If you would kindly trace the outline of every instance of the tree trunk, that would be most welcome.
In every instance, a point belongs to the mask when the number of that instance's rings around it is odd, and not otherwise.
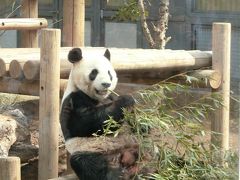
[[[159,19],[157,23],[157,27],[155,31],[156,33],[156,38],[155,36],[156,44],[156,48],[159,49],[165,49],[165,47],[167,43],[171,38],[172,37],[166,37],[166,32],[168,28],[169,12],[169,0],[162,0],[160,1],[159,14]]]
[[[165,47],[167,43],[171,38],[172,37],[166,37],[166,32],[168,28],[169,12],[169,0],[160,0],[159,13],[159,18],[156,24],[157,25],[152,24],[153,28],[153,35],[149,29],[149,25],[147,23],[146,15],[146,11],[144,5],[144,1],[142,0],[138,0],[138,5],[140,13],[141,23],[144,34],[145,37],[150,47],[150,48],[157,49],[165,49]]]

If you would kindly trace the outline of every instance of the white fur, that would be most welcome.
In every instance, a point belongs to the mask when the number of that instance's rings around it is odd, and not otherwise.
[[[100,55],[94,54],[84,54],[82,59],[78,62],[74,63],[71,71],[69,77],[68,84],[63,96],[62,103],[66,97],[72,92],[79,90],[83,91],[87,95],[92,98],[100,101],[106,98],[111,92],[109,91],[105,94],[101,95],[97,94],[96,89],[99,91],[114,90],[117,84],[118,79],[115,71],[111,63],[103,54],[99,56]],[[83,138],[79,137],[68,139],[65,143],[67,149],[69,153],[73,153],[77,151],[88,151],[90,146],[92,145],[91,149],[94,149],[94,146],[99,142],[99,138],[93,137],[88,138],[86,137]],[[89,79],[89,75],[93,69],[97,69],[98,73],[96,78],[93,82]],[[111,86],[107,89],[102,86],[102,83],[111,83]],[[101,149],[100,150],[98,146],[94,151],[107,151],[105,148]],[[108,72],[109,70],[112,76],[112,80],[111,82]],[[109,139],[105,138],[105,143],[108,143]],[[118,145],[118,142],[114,143]]]
[[[111,152],[125,148],[129,146],[130,145],[137,145],[137,138],[129,133],[120,133],[117,137],[109,136],[89,137],[76,137],[66,140],[65,144],[67,151],[71,154],[78,151],[82,152],[86,151],[106,153],[107,152]]]
[[[86,94],[92,98],[100,101],[104,99],[110,94],[110,90],[114,90],[117,84],[118,79],[115,71],[110,61],[105,57],[103,55],[101,56],[94,54],[84,54],[83,59],[76,63],[74,63],[70,74],[68,84],[63,97],[63,101],[70,93],[79,90],[83,91]],[[98,70],[98,74],[95,80],[90,82],[89,75],[93,69],[97,69]],[[108,93],[101,95],[97,94],[95,88],[96,90],[101,91],[108,90]],[[110,87],[106,89],[101,84],[104,83],[111,83]],[[112,76],[112,82],[108,74],[109,70]]]

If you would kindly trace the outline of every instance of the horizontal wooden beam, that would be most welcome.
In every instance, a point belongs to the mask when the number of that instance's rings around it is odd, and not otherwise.
[[[142,49],[131,49],[109,48],[111,55],[111,61],[115,69],[120,72],[124,71],[131,72],[142,72],[147,71],[151,72],[154,71],[158,72],[161,70],[174,71],[178,70],[197,69],[202,67],[206,67],[211,66],[212,60],[212,56],[211,52],[201,51],[170,50],[164,50]],[[0,51],[0,58],[7,61],[12,58],[12,60],[23,59],[32,60],[26,64],[26,68],[23,68],[24,71],[29,71],[24,73],[30,79],[35,79],[39,77],[39,61],[40,57],[38,48],[16,48],[8,49],[2,48]],[[72,64],[67,61],[67,56],[70,49],[73,49],[70,47],[63,47],[60,52],[61,66],[61,78],[68,78],[72,65]],[[85,47],[87,48],[82,48],[83,56],[90,54],[96,54],[100,56],[104,54],[105,48],[95,48]]]
[[[39,80],[32,81],[28,81],[23,79],[15,79],[8,77],[2,77],[0,81],[0,92],[4,93],[19,94],[24,95],[39,96]],[[60,96],[62,96],[64,92],[67,82],[67,80],[61,80],[59,90],[60,88]]]
[[[15,94],[28,95],[35,96],[39,96],[39,89],[40,83],[39,85],[39,80],[29,81],[22,79],[15,79],[8,77],[2,77],[0,81],[0,92],[5,93]],[[122,94],[126,94],[131,93],[138,90],[143,89],[150,86],[134,84],[124,83],[118,83],[116,90],[117,93]],[[62,97],[65,89],[67,85],[67,81],[68,80],[62,79],[60,81],[60,88],[59,86],[60,93],[60,97]]]
[[[206,82],[205,80],[207,80],[207,84],[208,82],[211,87],[211,88],[216,89],[220,87],[222,79],[221,75],[218,71],[214,70],[197,70],[190,74],[191,76],[196,77],[199,81],[203,81],[204,84],[204,80]]]
[[[47,27],[48,23],[46,19],[44,18],[6,18],[4,19],[0,19],[0,30],[34,30],[42,28]]]
[[[26,61],[23,67],[23,73],[26,79],[29,80],[35,80],[39,79],[40,75],[40,61],[32,60]],[[61,60],[63,61],[60,61],[60,67],[61,65],[60,72],[60,78],[64,79],[68,79],[69,75],[72,65],[71,63],[65,60]]]

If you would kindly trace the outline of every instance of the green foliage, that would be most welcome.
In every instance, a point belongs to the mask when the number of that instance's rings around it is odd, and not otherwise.
[[[123,6],[119,8],[116,14],[116,15],[112,18],[117,20],[120,21],[135,21],[139,18],[140,14],[138,7],[137,1],[135,0],[129,0],[125,2]]]
[[[237,158],[236,154],[229,151],[224,153],[224,158],[221,158],[221,150],[207,142],[206,137],[210,133],[206,131],[203,123],[205,118],[209,118],[210,113],[222,106],[220,95],[215,93],[205,93],[201,95],[196,95],[190,87],[164,81],[164,82],[155,85],[149,89],[140,91],[136,99],[137,103],[134,109],[134,114],[125,110],[125,116],[132,128],[140,143],[140,149],[139,166],[144,168],[151,169],[151,173],[147,175],[138,175],[140,179],[173,180],[188,180],[201,179],[199,180],[237,179]]]
[[[109,119],[105,121],[104,122],[103,131],[101,135],[101,136],[109,136],[107,135],[112,135],[114,137],[118,136],[119,132],[120,134],[121,129],[120,126],[121,128],[121,123],[119,123],[112,118],[114,117],[109,116]],[[93,136],[98,137],[100,136],[99,134],[98,134],[100,130],[96,131],[98,132],[92,134]]]
[[[113,135],[115,137],[118,135],[120,130],[121,124],[120,124],[113,119],[112,117],[108,117],[110,118],[104,122],[105,124],[103,130],[103,134],[104,136],[109,135]]]

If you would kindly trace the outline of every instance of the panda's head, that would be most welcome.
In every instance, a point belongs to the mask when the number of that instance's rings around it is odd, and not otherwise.
[[[73,65],[73,66],[71,74],[71,79],[75,88],[82,91],[90,97],[92,98],[100,101],[104,99],[111,93],[110,91],[115,89],[117,82],[117,76],[115,71],[111,63],[110,62],[110,53],[108,49],[105,52],[102,56],[91,54],[87,54],[83,56],[82,57],[82,52],[80,48],[74,48],[69,52],[68,57],[69,61],[74,64]]]

